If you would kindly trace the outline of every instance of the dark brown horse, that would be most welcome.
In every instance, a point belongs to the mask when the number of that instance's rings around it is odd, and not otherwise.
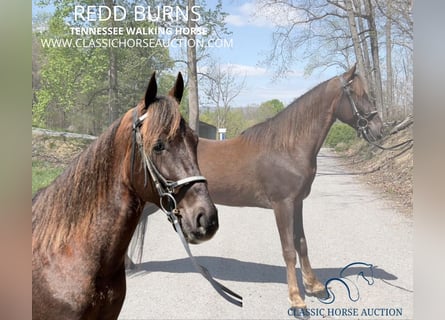
[[[180,73],[169,96],[157,96],[157,84],[153,73],[144,100],[117,120],[66,169],[51,185],[37,193],[32,202],[32,265],[33,319],[116,319],[122,307],[126,291],[124,261],[125,253],[146,202],[167,206],[173,196],[177,204],[182,229],[188,241],[194,243],[210,239],[218,229],[217,211],[209,196],[206,184],[198,168],[196,152],[198,138],[180,116],[178,104],[183,94],[183,81]],[[161,190],[168,190],[172,187],[168,196],[158,194]]]
[[[281,241],[284,259],[286,264],[290,303],[294,308],[306,308],[305,303],[300,294],[295,270],[297,252],[300,260],[304,286],[307,294],[325,297],[325,287],[317,278],[308,259],[308,249],[303,227],[303,200],[309,195],[317,168],[317,155],[332,124],[338,119],[350,125],[368,140],[376,140],[380,138],[383,125],[374,105],[370,102],[362,80],[355,72],[355,66],[342,75],[323,82],[296,100],[274,117],[250,128],[234,139],[219,141],[200,139],[198,147],[198,161],[202,172],[208,180],[210,195],[215,203],[231,206],[244,206],[270,208],[274,210]]]

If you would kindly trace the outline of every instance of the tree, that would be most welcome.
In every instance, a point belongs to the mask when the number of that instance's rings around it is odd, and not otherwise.
[[[196,131],[197,134],[199,134],[199,108],[198,85],[197,56],[196,49],[196,37],[194,33],[190,32],[187,37],[187,55],[188,77],[189,97],[188,95],[189,105],[189,124],[192,129]],[[189,30],[192,30],[196,28],[196,14],[192,12],[191,8],[195,6],[195,0],[188,0],[188,5],[189,11],[187,23]]]
[[[392,6],[390,0],[386,0],[387,14],[387,18],[385,24],[385,29],[386,51],[386,105],[393,106],[393,100],[394,96],[393,91],[393,87],[394,79],[393,81],[392,52],[392,22],[391,24],[392,16]]]
[[[208,49],[207,44],[226,35],[230,34],[225,26],[225,17],[228,15],[222,9],[222,1],[218,0],[213,8],[208,8],[205,0],[181,0],[173,2],[178,6],[187,11],[187,21],[178,21],[166,24],[172,27],[187,28],[189,32],[182,37],[186,40],[186,53],[181,55],[175,62],[180,63],[185,63],[188,71],[187,84],[189,89],[188,102],[188,110],[187,110],[190,127],[198,133],[199,127],[199,98],[198,75],[198,66],[202,59],[208,56]],[[198,30],[205,31],[198,35],[189,31]],[[175,35],[174,38],[181,38],[181,35]],[[182,58],[185,54],[186,59]],[[195,7],[193,11],[191,9]]]
[[[109,79],[108,95],[109,122],[110,124],[119,117],[119,114],[117,106],[118,100],[118,72],[116,48],[112,46],[108,47],[109,56],[108,81]],[[111,8],[115,5],[115,0],[105,0],[105,5]],[[108,23],[109,27],[114,28],[116,25],[115,19],[110,19]]]
[[[49,5],[54,6],[54,12],[44,27],[33,30],[33,35],[41,45],[41,49],[38,58],[43,61],[36,73],[40,78],[40,88],[35,88],[35,102],[33,106],[33,124],[52,128],[65,129],[70,127],[74,130],[94,134],[98,134],[114,120],[130,107],[135,106],[140,100],[150,75],[155,70],[167,70],[172,67],[173,63],[168,54],[168,48],[158,47],[131,47],[121,46],[117,49],[111,46],[98,46],[94,45],[97,38],[93,36],[81,36],[87,45],[82,46],[42,46],[48,40],[75,41],[77,37],[72,34],[69,28],[74,26],[93,27],[110,26],[110,22],[91,21],[87,22],[73,20],[73,2],[66,0],[48,0],[42,2],[42,6]],[[111,26],[134,26],[134,19],[129,18],[123,21],[114,21]],[[132,35],[132,40],[145,40],[152,38],[156,39],[156,35]],[[137,1],[122,1],[119,5],[126,6],[128,13]],[[138,22],[137,26],[146,28],[153,27],[153,23],[149,21]],[[78,3],[86,6],[103,3],[90,0],[84,0]],[[129,35],[119,36],[119,40],[125,41],[129,39]],[[107,5],[115,5],[115,1],[108,0]],[[93,45],[88,45],[91,40]]]
[[[385,95],[386,99],[385,104],[392,107],[388,112],[388,118],[398,118],[397,113],[401,113],[403,117],[412,112],[412,65],[413,39],[412,0],[387,0],[385,1],[376,1],[375,5],[379,14],[385,22],[384,28],[385,32],[385,44],[386,76]],[[398,57],[395,60],[391,57]]]
[[[272,99],[262,103],[258,108],[257,117],[256,121],[261,122],[267,120],[267,119],[272,117],[284,109],[284,105],[280,100],[276,99]]]
[[[227,110],[226,109],[224,126],[227,130],[226,138],[231,138],[235,137],[248,128],[260,122],[266,121],[267,119],[272,117],[285,108],[284,107],[283,103],[277,99],[273,99],[262,103],[261,105],[246,105],[248,106],[234,108],[232,107]],[[218,119],[220,119],[221,111],[216,108],[212,108],[208,108],[203,110],[201,114],[201,120],[214,125],[218,127]]]
[[[375,9],[373,5],[370,0],[363,0],[366,14],[366,18],[369,30],[368,32],[370,41],[371,54],[373,65],[374,80],[373,85],[375,102],[378,110],[379,109],[382,120],[385,120],[386,113],[387,113],[383,106],[383,99],[382,80],[380,63],[378,33],[376,25],[375,14]]]
[[[359,30],[356,24],[356,15],[354,12],[354,5],[353,0],[345,0],[345,7],[347,14],[349,27],[352,39],[355,55],[357,61],[359,73],[363,75],[366,87],[368,82],[367,79],[367,74],[365,70],[365,60],[359,35]],[[360,27],[363,27],[362,23]]]
[[[217,128],[227,128],[227,121],[230,109],[231,109],[233,100],[239,95],[244,88],[245,84],[245,78],[240,82],[237,81],[234,73],[230,65],[226,66],[222,66],[219,62],[213,61],[206,69],[205,73],[202,78],[203,90],[208,104],[215,108],[216,122],[215,124]]]
[[[273,12],[276,16],[270,16],[270,20],[275,26],[272,48],[264,62],[275,69],[276,77],[281,77],[291,70],[296,61],[306,62],[305,72],[310,73],[319,68],[337,67],[343,70],[348,68],[352,63],[357,62],[360,73],[366,81],[371,96],[374,100],[382,117],[387,118],[393,105],[391,101],[395,99],[402,100],[404,96],[412,97],[412,64],[406,62],[412,60],[412,35],[411,0],[397,0],[393,1],[381,0],[316,0],[312,1],[298,0],[291,1],[271,0],[257,0],[259,14],[267,14]],[[412,99],[401,103],[409,105],[408,109],[412,107]],[[392,60],[395,51],[400,59]],[[403,89],[404,95],[396,94]],[[278,20],[276,12],[281,12]],[[386,80],[386,90],[382,89]],[[384,58],[386,63],[380,64]],[[382,42],[387,46],[381,47]],[[395,88],[397,82],[398,89]],[[385,99],[385,95],[390,97]]]

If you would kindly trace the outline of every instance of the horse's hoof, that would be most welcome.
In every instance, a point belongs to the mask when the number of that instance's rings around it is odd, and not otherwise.
[[[306,307],[301,308],[299,307],[291,307],[288,312],[289,316],[292,316],[297,319],[305,320],[310,319],[310,314]]]
[[[305,291],[308,296],[312,296],[321,299],[326,299],[329,297],[329,293],[327,292],[326,288],[323,284],[319,283],[316,284],[310,288],[305,288]]]
[[[315,297],[322,300],[328,299],[330,295],[329,294],[326,289],[324,289],[320,291],[307,292],[306,290],[306,295],[308,296]]]

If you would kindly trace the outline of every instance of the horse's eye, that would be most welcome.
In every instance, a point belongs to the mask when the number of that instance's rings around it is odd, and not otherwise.
[[[163,142],[159,140],[160,141],[157,141],[153,148],[154,151],[158,153],[163,152],[161,151],[165,150],[165,146],[164,142]]]

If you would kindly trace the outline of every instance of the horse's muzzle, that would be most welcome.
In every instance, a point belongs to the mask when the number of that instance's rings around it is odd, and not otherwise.
[[[216,206],[213,205],[208,208],[199,207],[195,209],[193,214],[194,220],[191,224],[192,224],[190,230],[184,230],[186,235],[187,241],[192,244],[197,244],[211,239],[219,228],[219,224]]]

